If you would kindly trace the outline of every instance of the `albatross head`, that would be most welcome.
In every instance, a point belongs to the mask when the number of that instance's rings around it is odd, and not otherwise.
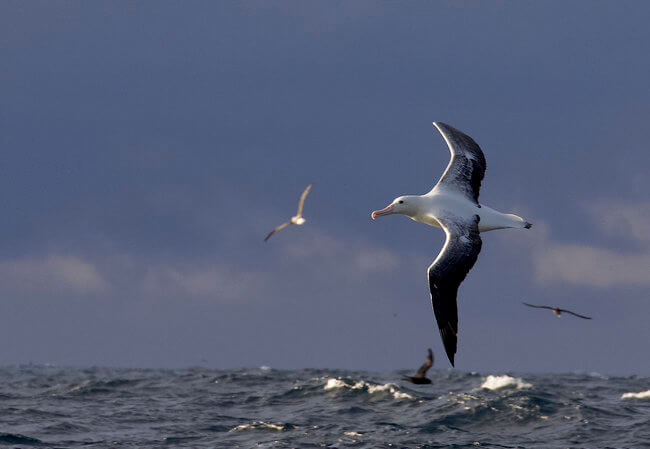
[[[419,199],[417,196],[408,195],[404,196],[401,196],[397,198],[389,205],[381,210],[373,211],[371,215],[372,219],[374,219],[379,216],[394,214],[402,214],[411,217],[415,216],[418,209],[417,204]]]

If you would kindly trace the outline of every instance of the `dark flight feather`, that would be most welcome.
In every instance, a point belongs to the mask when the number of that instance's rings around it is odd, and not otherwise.
[[[457,350],[458,326],[457,301],[457,293],[460,285],[476,261],[481,249],[482,243],[478,228],[480,217],[476,214],[471,222],[463,222],[457,217],[437,217],[446,234],[446,240],[443,248],[428,270],[429,284],[433,309],[447,356],[454,367],[454,356]]]
[[[451,159],[444,173],[434,188],[443,189],[447,186],[456,191],[460,191],[469,199],[478,205],[478,200],[480,191],[481,183],[484,177],[486,169],[486,159],[480,147],[472,138],[460,131],[444,123],[434,121],[434,125],[442,135],[446,142],[451,154]]]

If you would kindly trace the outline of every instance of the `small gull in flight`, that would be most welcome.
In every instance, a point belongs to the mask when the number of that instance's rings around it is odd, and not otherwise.
[[[486,168],[485,157],[479,145],[470,137],[449,125],[439,122],[432,123],[443,137],[451,153],[451,159],[444,173],[433,189],[425,195],[408,195],[398,197],[389,205],[383,209],[372,212],[372,218],[392,214],[403,214],[416,221],[442,228],[446,236],[443,248],[428,269],[428,276],[432,305],[446,353],[453,367],[457,347],[458,328],[457,305],[456,299],[458,288],[476,261],[482,245],[482,241],[479,233],[495,229],[512,228],[530,228],[532,225],[517,215],[502,213],[480,204],[478,200],[480,187]]]
[[[427,371],[432,367],[434,362],[433,353],[431,349],[428,349],[428,353],[427,358],[423,365],[419,368],[415,376],[406,376],[401,379],[411,382],[415,384],[428,384],[432,383],[430,379],[426,377]]]
[[[554,314],[558,317],[560,317],[563,312],[573,315],[580,318],[587,319],[593,319],[590,317],[584,316],[568,310],[544,305],[535,305],[529,304],[524,302],[523,304],[530,307],[543,309],[547,309],[552,310]]]
[[[282,224],[273,229],[264,239],[265,242],[276,232],[288,226],[293,224],[298,225],[303,225],[306,220],[302,216],[302,212],[305,199],[311,188],[313,184],[311,184],[306,187],[301,196],[299,202],[297,213],[295,216],[291,217],[290,221]]]

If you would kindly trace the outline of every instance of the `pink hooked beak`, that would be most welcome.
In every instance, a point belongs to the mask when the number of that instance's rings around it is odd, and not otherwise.
[[[379,216],[392,214],[393,204],[390,204],[390,205],[386,207],[383,209],[375,211],[372,212],[371,216],[373,220],[377,217]]]

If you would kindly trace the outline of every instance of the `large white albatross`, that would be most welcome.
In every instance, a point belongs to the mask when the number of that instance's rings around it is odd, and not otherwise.
[[[446,235],[446,239],[443,248],[428,269],[428,276],[432,305],[445,349],[452,366],[454,366],[454,357],[457,351],[458,319],[456,298],[459,286],[475,263],[482,246],[482,241],[479,233],[495,229],[512,228],[530,228],[532,225],[517,215],[502,213],[478,203],[480,186],[486,170],[486,163],[484,155],[478,144],[470,137],[449,125],[439,122],[432,123],[442,135],[451,153],[451,159],[443,175],[431,191],[424,195],[407,195],[398,197],[388,206],[383,209],[372,212],[372,220],[381,215],[402,214],[416,221],[442,228]]]

